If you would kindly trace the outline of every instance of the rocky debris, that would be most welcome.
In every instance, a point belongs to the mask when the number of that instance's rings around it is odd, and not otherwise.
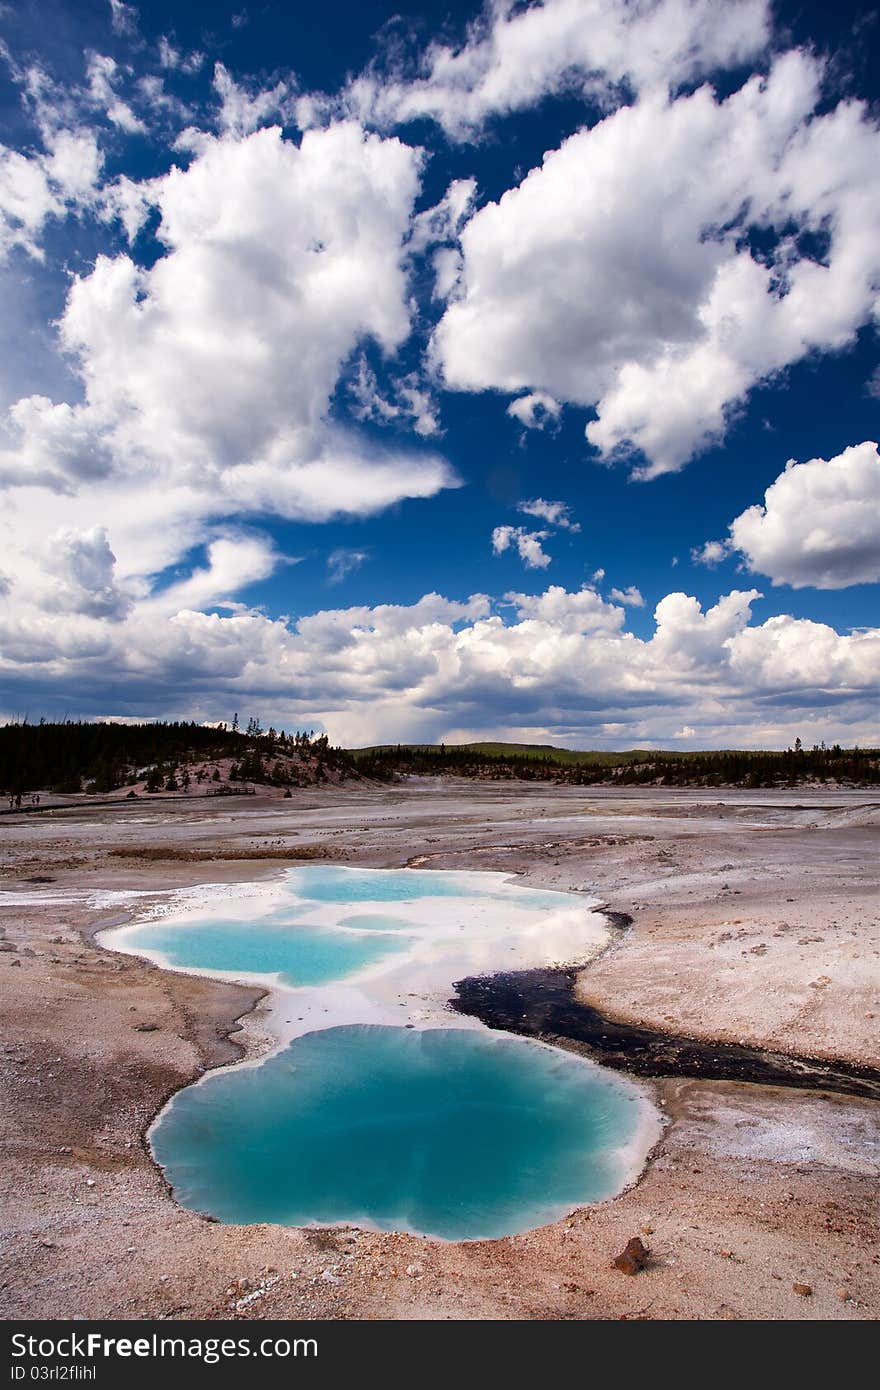
[[[646,1265],[649,1255],[649,1251],[639,1236],[630,1239],[624,1249],[612,1262],[613,1267],[628,1275],[635,1275]]]
[[[144,1033],[149,1032],[158,1031],[158,1024],[146,1022],[135,1025],[135,1031]]]
[[[267,1265],[260,1273],[256,1281],[242,1276],[235,1279],[226,1290],[227,1305],[233,1312],[240,1312],[260,1300],[281,1281],[281,1276],[275,1268]]]
[[[812,1296],[813,1292],[812,1286],[808,1284],[799,1282],[795,1282],[792,1286],[794,1292],[802,1297],[808,1297]]]

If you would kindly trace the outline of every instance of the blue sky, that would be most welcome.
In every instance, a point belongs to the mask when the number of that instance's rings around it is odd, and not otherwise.
[[[0,295],[0,488],[0,715],[228,718],[236,708],[276,723],[319,725],[339,742],[505,737],[580,746],[783,746],[794,739],[880,742],[880,463],[876,447],[880,410],[880,148],[876,92],[880,17],[866,5],[775,4],[759,0],[581,0],[432,6],[62,3],[0,4]]]

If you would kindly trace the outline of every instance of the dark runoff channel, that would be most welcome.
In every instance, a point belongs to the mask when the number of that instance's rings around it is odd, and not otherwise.
[[[575,997],[575,982],[583,966],[572,965],[468,977],[455,983],[456,996],[448,1002],[454,1011],[480,1019],[486,1026],[570,1047],[603,1066],[642,1076],[673,1076],[794,1087],[880,1100],[880,1069],[839,1061],[830,1061],[721,1042],[701,1040],[610,1020]]]

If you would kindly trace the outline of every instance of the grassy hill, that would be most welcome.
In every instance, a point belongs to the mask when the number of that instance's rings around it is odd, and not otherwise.
[[[803,748],[798,744],[786,751],[736,750],[670,750],[636,749],[621,751],[559,749],[553,746],[495,742],[476,742],[451,745],[406,744],[373,746],[350,751],[357,764],[366,775],[381,780],[403,774],[468,777],[489,780],[523,779],[582,785],[776,786],[810,782],[848,783],[861,786],[880,784],[880,749]]]
[[[622,751],[594,750],[571,750],[548,745],[493,742],[476,742],[457,746],[477,753],[495,757],[522,757],[538,761],[546,760],[563,765],[590,765],[608,767],[624,766],[634,763],[649,762],[660,756],[666,759],[678,759],[687,760],[699,755],[686,750],[668,750],[634,749]]]

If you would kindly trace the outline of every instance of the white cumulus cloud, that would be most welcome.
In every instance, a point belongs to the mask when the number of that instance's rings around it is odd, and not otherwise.
[[[653,633],[645,640],[625,630],[625,610],[586,587],[573,592],[556,585],[537,595],[510,593],[498,612],[483,594],[460,603],[429,593],[416,604],[325,610],[289,622],[253,612],[156,611],[151,599],[135,599],[124,613],[100,612],[105,592],[114,582],[103,537],[63,541],[59,568],[84,602],[24,612],[12,591],[0,601],[0,673],[10,698],[39,709],[74,689],[82,712],[183,712],[207,719],[223,718],[251,698],[273,722],[321,724],[336,738],[353,744],[444,737],[450,729],[479,729],[496,733],[534,727],[576,746],[688,738],[712,746],[787,744],[794,738],[876,741],[880,659],[880,629],[842,635],[828,625],[782,615],[758,623],[752,617],[757,591],[733,591],[707,610],[685,593],[667,594],[655,608]]]
[[[237,135],[247,135],[265,123],[269,117],[283,111],[288,89],[283,82],[268,90],[257,89],[252,93],[234,79],[223,63],[217,62],[215,66],[213,84],[220,101],[219,123],[222,130]]]
[[[728,541],[709,540],[702,545],[691,550],[691,558],[694,564],[701,564],[711,568],[715,567],[730,555],[730,545]]]
[[[511,0],[491,0],[458,48],[435,41],[426,48],[416,72],[370,70],[351,83],[347,99],[359,115],[387,124],[432,117],[456,140],[473,136],[488,118],[528,108],[550,93],[573,93],[602,101],[621,83],[637,90],[688,82],[719,67],[734,66],[757,55],[769,41],[769,7],[765,0],[727,0],[720,6],[713,0],[552,0],[522,5]]]
[[[586,436],[605,458],[636,454],[638,475],[647,477],[678,469],[696,452],[723,436],[730,414],[755,384],[811,352],[840,350],[877,314],[880,252],[874,224],[880,193],[880,131],[865,105],[849,100],[819,115],[822,71],[814,57],[796,49],[777,58],[767,77],[756,75],[723,100],[708,86],[675,98],[655,89],[566,140],[517,186],[475,212],[460,232],[462,263],[453,297],[433,336],[433,359],[449,388],[528,393],[511,407],[528,421],[534,394],[597,410]],[[750,253],[747,229],[760,229],[769,249],[759,257]]]
[[[26,154],[0,145],[0,261],[18,246],[37,260],[43,259],[42,234],[49,219],[62,219],[70,212],[89,207],[95,203],[103,159],[93,131],[47,128],[44,132],[44,150]]]
[[[386,424],[394,423],[405,428],[411,428],[419,436],[427,438],[440,433],[437,402],[429,386],[413,371],[391,380],[385,392],[380,387],[375,373],[363,356],[359,361],[357,371],[349,387],[353,414],[358,420]]]
[[[138,8],[132,5],[125,4],[123,0],[109,0],[111,15],[111,25],[114,32],[120,36],[131,37],[136,36],[138,31]]]
[[[117,587],[115,579],[116,558],[109,546],[106,532],[99,526],[86,531],[60,530],[47,542],[47,572],[59,578],[46,596],[52,608],[96,618],[122,619],[131,607],[131,599]]]
[[[117,91],[120,73],[118,64],[112,57],[94,52],[89,55],[87,73],[89,95],[94,106],[101,110],[112,124],[127,134],[141,134],[146,132],[146,125]]]
[[[515,419],[526,429],[543,429],[547,421],[554,422],[559,418],[561,411],[561,404],[545,392],[532,392],[511,401],[507,408],[508,415]]]
[[[420,179],[421,153],[348,122],[309,132],[295,145],[273,127],[242,136],[205,137],[193,162],[141,186],[140,195],[160,213],[157,235],[165,252],[146,270],[125,254],[99,256],[92,271],[73,280],[59,327],[62,345],[80,377],[83,398],[70,403],[32,395],[13,404],[0,445],[0,478],[9,488],[0,530],[9,554],[25,553],[50,526],[105,527],[123,575],[148,578],[223,532],[225,519],[269,514],[309,521],[371,514],[405,498],[428,497],[457,480],[443,457],[402,444],[382,447],[334,419],[330,403],[344,365],[360,342],[370,339],[392,353],[410,333],[410,311],[404,244]],[[429,401],[404,381],[400,395],[430,433]]]
[[[749,570],[769,577],[774,584],[802,588],[837,589],[880,580],[880,455],[877,444],[869,441],[848,448],[829,460],[818,458],[802,463],[792,460],[765,492],[764,503],[751,506],[731,522],[729,548],[740,552]]]
[[[151,595],[141,604],[140,611],[142,615],[173,615],[183,611],[196,610],[215,605],[235,607],[234,596],[247,586],[270,576],[280,563],[292,564],[291,557],[280,557],[269,539],[257,535],[229,534],[216,537],[206,547],[207,564],[194,569],[188,577],[175,581]]]
[[[640,608],[645,606],[645,601],[639,589],[635,585],[630,585],[624,590],[615,587],[610,590],[610,598],[614,601],[627,606]]]
[[[581,528],[579,523],[573,520],[569,505],[560,501],[551,501],[539,497],[529,500],[524,500],[517,504],[517,510],[526,515],[532,516],[542,520],[554,527],[575,533],[580,532]]]
[[[327,556],[328,582],[332,584],[342,583],[349,575],[361,567],[369,558],[368,552],[351,548],[336,548]]]
[[[520,558],[528,568],[546,568],[551,562],[551,557],[543,550],[542,543],[551,533],[544,531],[529,531],[525,528],[504,524],[494,528],[491,539],[493,553],[497,555],[502,554],[514,547]]]

